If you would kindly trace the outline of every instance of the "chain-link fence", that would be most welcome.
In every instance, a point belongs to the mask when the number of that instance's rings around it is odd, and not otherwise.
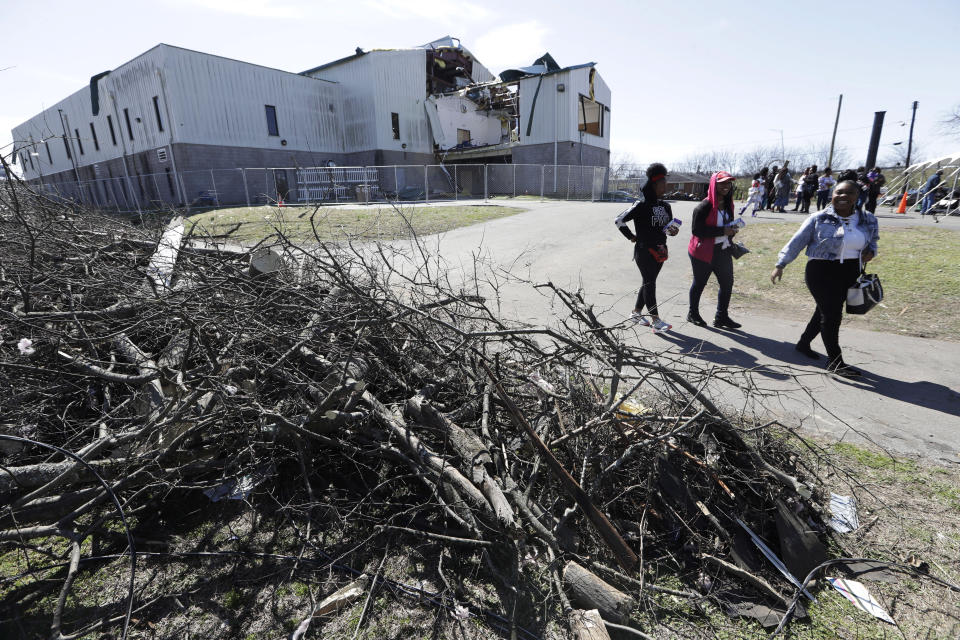
[[[399,165],[364,167],[246,168],[155,173],[103,178],[78,182],[42,180],[33,181],[54,197],[106,210],[125,212],[184,207],[256,206],[281,202],[288,204],[309,204],[397,200],[418,202],[474,200],[521,197],[596,201],[610,199],[607,168],[597,166],[513,164],[450,164],[446,165]]]

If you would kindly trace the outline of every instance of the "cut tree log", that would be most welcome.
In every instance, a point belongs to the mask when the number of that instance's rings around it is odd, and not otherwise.
[[[171,287],[173,273],[177,260],[184,233],[184,222],[182,217],[176,216],[168,225],[160,239],[156,249],[146,269],[148,280],[148,284],[158,296],[168,292]]]
[[[408,400],[406,404],[407,414],[415,421],[426,426],[437,429],[447,434],[450,444],[461,460],[461,469],[481,491],[493,507],[498,521],[510,530],[516,529],[517,525],[512,507],[499,485],[489,472],[493,467],[493,460],[488,449],[481,439],[472,432],[459,426],[442,414],[426,400],[423,394],[418,394]]]
[[[591,610],[574,610],[570,612],[568,620],[571,632],[574,640],[610,640],[610,636],[607,631],[600,614],[596,608]]]
[[[564,582],[570,591],[573,601],[586,609],[597,609],[603,618],[621,624],[627,621],[630,613],[636,605],[635,600],[630,596],[617,589],[583,567],[570,560],[564,568],[563,575]]]

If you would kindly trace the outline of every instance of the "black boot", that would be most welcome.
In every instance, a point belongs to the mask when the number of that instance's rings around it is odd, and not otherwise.
[[[819,359],[820,355],[811,348],[811,343],[802,340],[795,345],[795,350],[812,359]]]
[[[726,329],[739,329],[742,325],[731,319],[726,313],[722,315],[717,315],[713,323],[714,327]]]
[[[848,365],[838,358],[830,363],[828,366],[828,371],[840,377],[851,379],[857,379],[862,376],[862,372],[852,366]]]
[[[687,316],[687,321],[696,326],[704,327],[707,326],[707,322],[700,316],[699,312],[691,310]]]

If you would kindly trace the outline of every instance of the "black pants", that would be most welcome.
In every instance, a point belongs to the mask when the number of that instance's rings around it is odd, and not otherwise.
[[[709,279],[711,274],[715,274],[719,285],[718,301],[716,314],[718,318],[727,317],[732,290],[734,277],[733,272],[733,258],[729,248],[722,249],[716,244],[711,262],[706,262],[690,255],[693,273],[693,281],[689,294],[689,309],[691,314],[699,314],[699,306],[701,295]]]
[[[648,249],[636,246],[634,257],[642,276],[642,285],[638,293],[635,309],[641,311],[646,307],[650,315],[659,316],[656,298],[656,281],[664,263],[656,261]]]
[[[860,265],[858,259],[846,260],[842,263],[838,260],[829,260],[809,259],[806,266],[805,282],[816,303],[816,308],[800,339],[800,344],[809,344],[818,334],[821,336],[830,365],[842,363],[842,355],[839,343],[839,331],[848,288],[856,282],[860,272]]]
[[[829,190],[819,190],[817,193],[817,210],[822,210],[828,204],[830,200],[829,195]]]

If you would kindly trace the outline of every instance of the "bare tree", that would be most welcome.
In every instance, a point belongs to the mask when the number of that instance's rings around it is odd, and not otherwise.
[[[639,177],[644,172],[631,152],[617,152],[611,155],[610,166],[611,177],[626,178]]]
[[[740,160],[738,170],[740,174],[751,175],[755,174],[765,167],[769,166],[779,160],[780,148],[765,146],[757,146],[740,154]]]
[[[675,164],[674,168],[679,171],[708,175],[719,170],[736,171],[739,164],[739,155],[733,151],[721,149],[690,154]]]
[[[901,144],[889,148],[884,154],[881,159],[880,164],[887,166],[898,166],[907,167],[907,145]],[[914,141],[910,150],[910,164],[916,163],[925,159],[925,154],[923,146]]]
[[[948,135],[955,137],[960,138],[960,103],[958,103],[948,112],[944,116],[940,122],[940,127],[941,131]]]

